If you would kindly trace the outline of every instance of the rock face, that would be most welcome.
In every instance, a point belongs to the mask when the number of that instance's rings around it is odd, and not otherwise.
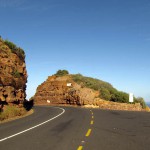
[[[0,39],[0,103],[4,102],[5,103],[15,103],[19,104],[23,102],[26,96],[25,89],[26,91],[27,73],[26,68],[25,61],[24,57],[20,57],[20,55],[13,52],[12,51],[2,39]]]
[[[79,105],[85,107],[89,107],[105,109],[118,110],[141,111],[143,110],[140,104],[138,103],[134,104],[120,103],[109,101],[103,100],[99,98],[99,92],[88,88],[84,88],[80,85],[76,83],[72,80],[71,76],[67,75],[67,76],[58,77],[54,76],[49,76],[47,80],[40,85],[38,86],[34,99],[35,104],[60,104]]]
[[[99,93],[87,88],[81,88],[81,86],[74,82],[70,77],[70,76],[57,77],[55,76],[50,76],[46,81],[39,86],[38,87],[35,95],[34,98],[36,104],[44,104],[48,103],[53,104],[67,104],[78,105],[93,104],[95,97],[99,95]]]

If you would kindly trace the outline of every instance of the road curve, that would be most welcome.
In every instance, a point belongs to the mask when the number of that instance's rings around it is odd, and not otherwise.
[[[9,139],[24,133],[34,129],[47,123],[59,117],[65,113],[65,109],[59,107],[55,107],[55,108],[63,110],[62,111],[62,112],[55,116],[43,122],[29,128],[14,134],[9,136],[2,139],[0,139],[0,142],[2,142]]]
[[[89,123],[90,115],[90,111],[76,108],[72,108],[66,107],[65,109],[65,113],[52,121],[42,125],[29,131],[9,139],[4,141],[0,142],[0,150],[33,150],[65,150],[69,149],[70,150],[78,149],[77,148],[85,133],[87,129],[87,124]],[[0,139],[2,139],[9,136],[25,130],[52,118],[56,116],[62,112],[63,111],[58,108],[52,107],[48,107],[42,106],[44,107],[35,107],[35,113],[32,115],[21,119],[6,123],[0,125]],[[85,127],[83,124],[84,121]]]
[[[0,142],[0,150],[64,150],[126,150],[149,150],[150,136],[150,114],[145,112],[132,112],[118,111],[114,111],[95,109],[87,109],[71,107],[62,107],[62,109],[54,107],[42,106],[38,106],[34,108],[35,113],[27,117],[10,122],[5,123],[0,125],[0,139],[5,139]],[[6,139],[5,138],[17,133],[21,133],[17,135],[10,138]],[[21,132],[25,130],[27,132]],[[54,117],[59,116],[56,118]]]

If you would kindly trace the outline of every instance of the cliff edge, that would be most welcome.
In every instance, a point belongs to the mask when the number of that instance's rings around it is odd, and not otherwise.
[[[22,105],[24,100],[25,100],[26,94],[26,90],[27,74],[25,60],[25,55],[23,50],[11,42],[6,40],[4,41],[1,37],[0,39],[0,106],[2,107],[3,104],[17,104]]]
[[[48,104],[46,103],[55,104],[65,104],[76,105],[80,105],[93,104],[94,102],[95,96],[96,98],[99,94],[98,92],[88,88],[81,88],[81,85],[80,85],[76,83],[72,80],[71,76],[64,76],[60,77],[54,76],[49,76],[47,80],[40,85],[38,87],[35,96],[34,95],[35,104]]]
[[[33,99],[34,99],[35,104],[40,105],[72,105],[86,107],[100,108],[105,109],[120,110],[141,111],[143,110],[142,106],[138,103],[131,104],[123,102],[118,102],[107,100],[102,99],[100,95],[107,95],[101,91],[97,90],[93,90],[96,89],[97,86],[95,86],[99,82],[98,86],[100,87],[104,88],[105,87],[114,89],[113,88],[109,83],[100,80],[84,77],[80,75],[72,75],[68,74],[57,76],[56,74],[48,77],[47,80],[37,87],[37,89]],[[94,89],[93,87],[92,89],[92,83],[90,84],[91,80],[94,84]],[[85,85],[85,84],[85,83],[89,85]]]

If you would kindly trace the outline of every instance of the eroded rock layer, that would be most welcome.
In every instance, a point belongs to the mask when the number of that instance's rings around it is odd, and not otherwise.
[[[9,47],[1,38],[0,41],[0,103],[14,103],[21,104],[24,100],[26,96],[25,90],[26,91],[27,73],[26,69],[25,58],[23,57],[18,53],[18,54],[13,51]]]
[[[93,103],[95,98],[99,93],[88,88],[81,88],[81,86],[74,82],[73,81],[69,76],[58,77],[54,76],[50,76],[46,81],[39,86],[38,87],[35,95],[34,98],[36,104],[42,104],[46,103],[55,104],[65,104],[80,105],[91,104]]]
[[[66,104],[73,105],[78,105],[86,107],[100,108],[103,109],[122,110],[138,111],[142,111],[143,110],[140,104],[138,103],[134,104],[120,103],[103,100],[99,98],[99,91],[91,90],[93,89],[83,87],[72,80],[71,75],[66,75],[68,76],[63,76],[59,77],[55,76],[49,76],[47,80],[37,87],[36,94],[35,93],[34,100],[35,104],[63,104],[68,105]]]

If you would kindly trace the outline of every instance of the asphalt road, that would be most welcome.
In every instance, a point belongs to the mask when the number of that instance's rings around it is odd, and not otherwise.
[[[69,107],[63,107],[59,108],[53,107],[39,106],[41,107],[35,107],[35,113],[27,117],[13,121],[2,124],[0,124],[0,150],[150,150],[150,113],[142,112],[132,112],[118,111],[114,111],[95,109],[88,109]]]

